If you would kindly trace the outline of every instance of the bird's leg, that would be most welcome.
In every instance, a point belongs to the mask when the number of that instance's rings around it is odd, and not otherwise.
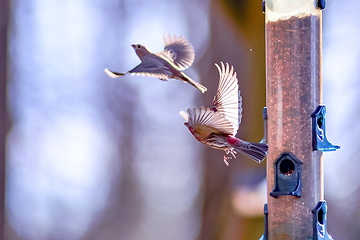
[[[225,153],[226,153],[223,158],[224,163],[228,166],[229,166],[229,162],[227,160],[229,159],[236,158],[236,156],[237,152],[232,148],[233,149],[225,149]],[[230,156],[227,155],[232,155]]]

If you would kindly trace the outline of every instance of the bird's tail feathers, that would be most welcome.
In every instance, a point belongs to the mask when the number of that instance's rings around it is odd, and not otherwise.
[[[105,68],[105,70],[104,70],[107,75],[113,78],[116,78],[126,75],[126,73],[121,73],[110,71],[109,69]]]
[[[193,80],[184,73],[181,73],[181,80],[182,80],[190,84],[199,90],[203,93],[208,90],[207,89],[207,88],[199,83]]]
[[[241,140],[234,144],[233,143],[233,147],[236,151],[241,153],[249,157],[258,163],[259,163],[264,160],[267,154],[268,150],[268,145],[265,143],[252,143]]]

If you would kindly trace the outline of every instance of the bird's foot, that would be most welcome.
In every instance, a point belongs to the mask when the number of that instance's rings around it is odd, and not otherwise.
[[[227,160],[229,159],[236,158],[236,154],[237,152],[233,149],[226,149],[225,151],[226,153],[223,158],[224,163],[228,166],[229,166],[229,162]]]
[[[228,157],[227,159],[226,155],[224,155],[223,160],[227,167],[228,165],[229,167],[229,162],[227,161]]]
[[[236,158],[236,155],[237,153],[235,149],[230,149],[228,154],[232,154],[230,155],[234,158]]]

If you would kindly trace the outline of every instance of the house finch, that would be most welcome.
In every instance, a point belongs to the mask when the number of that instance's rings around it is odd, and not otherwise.
[[[224,150],[226,154],[224,155],[223,159],[226,165],[228,165],[228,159],[234,157],[237,152],[239,152],[251,158],[259,163],[265,158],[268,149],[268,145],[264,143],[250,143],[235,137],[238,130],[242,115],[242,100],[238,86],[238,80],[232,66],[230,69],[228,64],[226,64],[226,68],[221,61],[221,68],[216,64],[215,64],[219,71],[220,77],[219,83],[216,95],[213,101],[213,107],[211,108],[200,107],[200,108],[195,107],[192,109],[187,108],[187,113],[181,110],[180,114],[187,121],[183,124],[187,127],[197,140],[204,144],[213,148]]]
[[[167,81],[171,78],[181,80],[190,84],[198,89],[203,93],[207,90],[207,88],[193,80],[181,71],[191,66],[194,60],[195,54],[192,45],[179,35],[179,37],[167,35],[167,37],[163,37],[165,47],[164,50],[158,53],[151,53],[146,47],[139,44],[133,45],[132,46],[140,59],[141,63],[131,70],[126,73],[119,73],[111,71],[106,68],[105,71],[109,76],[114,78],[122,76],[126,74],[147,76],[160,78],[160,80]]]

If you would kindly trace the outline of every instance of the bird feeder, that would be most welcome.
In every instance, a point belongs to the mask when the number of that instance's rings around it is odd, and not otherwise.
[[[267,140],[269,147],[267,159],[267,203],[265,207],[265,233],[262,239],[331,239],[326,231],[326,205],[324,201],[323,168],[322,152],[336,150],[339,146],[334,146],[327,141],[325,133],[325,112],[322,105],[322,10],[325,5],[325,1],[303,0],[267,0],[262,3],[265,14],[266,48],[266,71],[267,133]],[[322,231],[327,233],[322,235],[317,232],[320,228],[319,224],[323,226]],[[325,238],[318,238],[318,236],[328,236]]]

